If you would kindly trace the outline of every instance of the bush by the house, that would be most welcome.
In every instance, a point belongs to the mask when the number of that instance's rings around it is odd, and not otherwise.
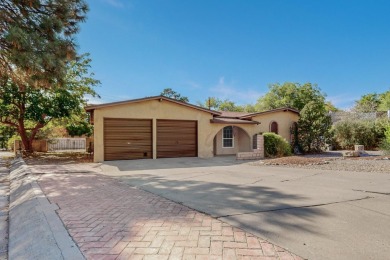
[[[264,136],[264,140],[265,156],[268,157],[278,157],[291,155],[291,148],[289,144],[284,138],[279,135],[272,133],[264,133],[263,136]]]
[[[377,121],[358,120],[350,121],[341,121],[335,124],[333,131],[334,135],[334,139],[337,143],[341,149],[353,149],[354,145],[359,144],[364,145],[366,149],[373,149],[378,147],[380,143],[384,136],[384,126],[381,122]]]

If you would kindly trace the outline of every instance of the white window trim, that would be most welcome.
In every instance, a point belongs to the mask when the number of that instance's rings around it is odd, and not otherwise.
[[[234,148],[234,131],[233,126],[231,126],[232,128],[232,138],[224,138],[224,128],[226,127],[222,128],[222,148]],[[232,141],[232,146],[226,147],[224,145],[224,139],[231,139]]]

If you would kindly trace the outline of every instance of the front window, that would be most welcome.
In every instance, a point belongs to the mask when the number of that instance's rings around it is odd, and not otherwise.
[[[223,148],[232,148],[234,147],[234,143],[233,128],[232,126],[226,126],[228,127],[224,127],[223,130],[222,142]]]

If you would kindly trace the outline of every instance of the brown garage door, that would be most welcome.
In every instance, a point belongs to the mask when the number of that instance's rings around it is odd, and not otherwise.
[[[118,160],[137,159],[152,158],[152,120],[135,119],[104,118],[104,156],[105,160]]]
[[[171,120],[157,120],[157,158],[163,158],[186,157],[197,157],[197,121]]]

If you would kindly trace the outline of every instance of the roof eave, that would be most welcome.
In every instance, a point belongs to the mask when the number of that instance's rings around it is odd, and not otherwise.
[[[284,112],[289,111],[295,113],[299,115],[301,113],[298,110],[290,108],[277,108],[279,109],[274,109],[266,111],[252,113],[244,116],[240,117],[240,119],[244,119],[251,118],[258,115],[270,113],[277,112]]]
[[[87,111],[91,111],[96,109],[110,107],[120,105],[124,105],[128,104],[154,100],[160,100],[160,101],[164,100],[181,105],[195,109],[212,114],[213,115],[221,115],[221,113],[217,111],[207,109],[198,106],[183,102],[163,96],[154,96],[152,97],[143,98],[130,100],[116,102],[106,103],[105,104],[93,105],[85,107],[86,112]]]
[[[218,119],[210,119],[210,123],[225,124],[229,125],[234,124],[261,124],[260,122],[256,121],[252,121],[244,120],[237,122],[231,122]]]

